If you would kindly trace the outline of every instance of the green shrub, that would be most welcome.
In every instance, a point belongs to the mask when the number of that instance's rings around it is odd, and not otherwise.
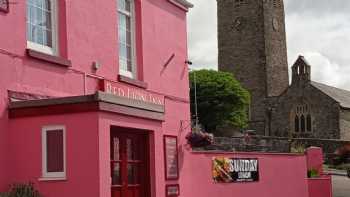
[[[309,169],[307,173],[308,177],[309,178],[316,178],[320,176],[320,175],[317,169],[310,169],[310,171]]]
[[[24,183],[20,183],[18,184],[14,184],[11,186],[9,191],[5,193],[0,193],[0,197],[42,197],[40,193],[35,189],[33,183],[23,184]]]
[[[297,153],[301,154],[305,153],[306,148],[304,147],[306,146],[301,143],[293,142],[291,145],[291,153]]]

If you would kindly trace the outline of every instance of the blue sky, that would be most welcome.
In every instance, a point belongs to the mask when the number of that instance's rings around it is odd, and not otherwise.
[[[289,66],[294,63],[298,55],[303,54],[312,66],[312,80],[324,83],[330,85],[350,90],[350,0],[285,0],[287,38],[288,56]],[[188,20],[189,57],[194,64],[192,67],[196,69],[200,68],[217,69],[217,53],[216,0],[190,0],[195,6],[189,13]]]

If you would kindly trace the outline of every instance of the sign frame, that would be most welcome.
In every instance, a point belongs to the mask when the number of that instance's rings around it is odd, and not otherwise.
[[[180,188],[179,184],[167,184],[166,187],[166,191],[165,189],[166,195],[164,196],[169,197],[176,197],[180,196]],[[177,190],[177,194],[169,194],[169,192],[168,192],[171,187],[175,187]]]
[[[178,138],[177,136],[169,135],[164,135],[163,140],[164,158],[165,179],[168,180],[178,180],[179,178],[179,169],[178,152]],[[176,163],[176,175],[174,176],[169,176],[168,165],[169,165],[168,160],[169,153],[167,151],[167,140],[175,140],[175,146],[176,146],[174,155],[176,160],[175,165]]]
[[[258,158],[240,158],[218,157],[213,157],[212,162],[213,181],[216,183],[254,183],[260,181],[260,167]]]

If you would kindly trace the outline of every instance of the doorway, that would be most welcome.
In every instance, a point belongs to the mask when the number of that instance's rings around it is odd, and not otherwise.
[[[144,132],[133,131],[133,129],[117,128],[111,128],[111,170],[112,186],[111,190],[112,194],[112,197],[149,197],[150,187],[149,164],[149,158],[148,135]]]

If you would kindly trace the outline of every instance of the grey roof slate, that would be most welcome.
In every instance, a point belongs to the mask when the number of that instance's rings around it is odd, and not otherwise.
[[[332,98],[336,101],[339,102],[340,106],[344,108],[349,108],[350,110],[350,91],[330,86],[320,83],[312,81],[311,80],[311,85],[318,89]]]
[[[193,8],[194,7],[193,4],[186,0],[174,0],[187,8]]]

